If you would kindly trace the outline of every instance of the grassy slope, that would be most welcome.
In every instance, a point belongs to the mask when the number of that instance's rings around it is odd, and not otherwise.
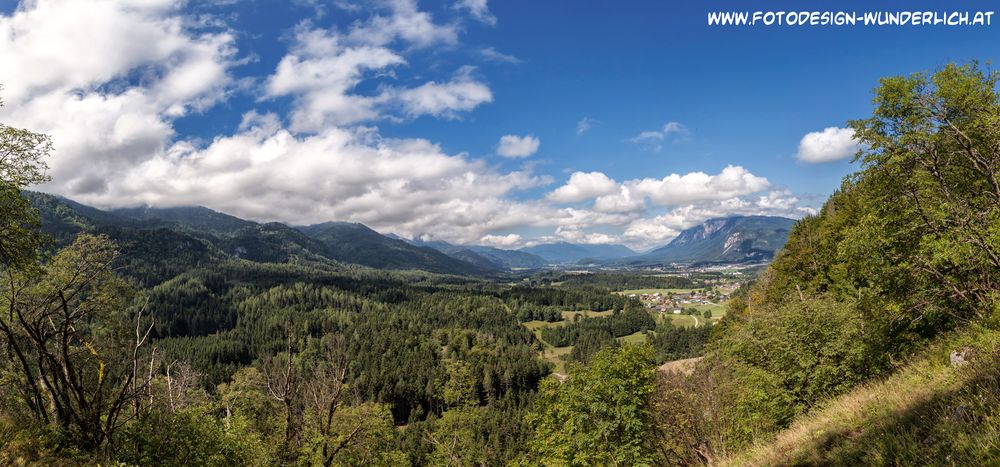
[[[721,460],[721,465],[981,465],[989,459],[1000,460],[1000,332],[974,325],[967,329],[941,338],[886,379],[865,384],[797,419],[792,426],[766,443]],[[950,365],[950,352],[964,347],[972,348],[970,363],[958,366]]]

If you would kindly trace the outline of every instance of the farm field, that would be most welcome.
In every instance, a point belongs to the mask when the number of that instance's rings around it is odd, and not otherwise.
[[[712,316],[709,320],[714,324],[718,323],[725,315],[727,309],[725,304],[712,304],[708,305],[689,305],[684,308],[695,308],[700,312],[697,317],[685,314],[675,314],[668,312],[653,314],[658,324],[669,320],[674,326],[681,327],[688,327],[705,325],[708,320],[703,316],[704,311],[712,311]]]
[[[711,311],[712,315],[711,320],[713,324],[721,320],[723,316],[725,316],[727,312],[727,307],[725,303],[720,304],[698,305],[690,306],[696,309],[702,314],[706,311]]]
[[[673,315],[675,314],[662,313],[657,316],[657,323],[669,322],[676,327],[688,328],[704,324],[705,320],[702,316],[697,318],[693,316],[683,314]]]

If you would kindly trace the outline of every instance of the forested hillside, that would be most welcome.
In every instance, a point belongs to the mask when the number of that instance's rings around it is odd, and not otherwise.
[[[160,208],[134,208],[103,211],[63,198],[41,193],[27,192],[26,196],[40,213],[42,231],[52,237],[58,245],[66,245],[80,232],[105,234],[117,243],[138,253],[148,250],[159,250],[160,254],[152,256],[156,262],[171,263],[169,244],[183,238],[206,245],[215,256],[247,259],[256,262],[284,262],[294,258],[337,264],[351,264],[383,269],[415,269],[446,274],[481,275],[497,273],[506,269],[505,265],[472,261],[451,257],[431,248],[423,248],[384,236],[360,224],[334,222],[295,228],[278,222],[258,223],[241,219],[201,207]],[[145,278],[141,285],[153,285],[173,275],[161,274]],[[183,248],[173,250],[185,254]]]
[[[819,215],[797,222],[783,251],[741,298],[733,302],[710,347],[710,353],[692,376],[669,381],[670,404],[688,403],[692,411],[675,415],[685,421],[670,428],[684,448],[676,461],[707,462],[752,446],[767,446],[773,436],[797,420],[818,430],[831,429],[797,457],[765,461],[750,453],[739,462],[921,464],[975,465],[997,457],[997,406],[968,403],[971,393],[994,401],[1000,386],[985,374],[995,367],[1000,349],[997,345],[998,280],[1000,276],[1000,131],[996,73],[973,65],[950,65],[933,74],[884,78],[875,92],[873,117],[850,123],[863,147],[858,157],[862,169],[844,181],[842,188],[827,201]],[[864,386],[896,372],[900,396],[868,404],[872,418],[842,430],[830,413],[848,413]],[[937,340],[942,348],[926,356],[934,367],[947,366],[951,354],[968,379],[939,378],[919,367],[928,361],[912,357]],[[695,400],[685,395],[684,387],[708,387],[708,394]],[[882,413],[896,413],[896,417],[875,417]],[[756,453],[777,454],[759,447]]]
[[[45,159],[52,146],[44,135],[0,125],[0,403],[0,465],[451,465],[990,464],[1000,459],[997,364],[1000,360],[1000,104],[996,74],[975,64],[948,66],[933,74],[886,78],[876,87],[872,117],[850,122],[861,145],[858,169],[815,215],[795,223],[783,249],[761,275],[735,293],[720,324],[677,329],[668,318],[621,290],[707,286],[692,277],[612,273],[486,278],[349,266],[336,254],[344,242],[373,242],[389,249],[372,266],[401,268],[400,257],[451,265],[454,257],[385,237],[356,224],[324,224],[296,230],[280,224],[244,225],[227,217],[180,210],[157,222],[146,211],[97,213],[24,189],[45,181]],[[661,362],[699,357],[686,371],[656,370]],[[569,352],[556,367],[543,358],[553,345]]]

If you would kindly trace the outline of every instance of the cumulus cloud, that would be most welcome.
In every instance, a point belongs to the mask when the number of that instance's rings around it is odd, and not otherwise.
[[[686,203],[724,199],[756,193],[770,187],[770,182],[765,178],[754,175],[742,167],[729,165],[716,175],[710,175],[703,172],[692,172],[684,175],[676,174],[671,174],[661,179],[646,178],[639,180],[633,180],[626,183],[637,193],[648,197],[652,203],[663,205],[676,205]]]
[[[563,203],[570,203],[577,202],[613,193],[618,189],[618,183],[601,172],[574,172],[566,183],[552,192],[548,194],[547,198],[552,201]]]
[[[505,135],[500,138],[497,148],[497,153],[503,157],[514,158],[521,158],[530,156],[537,152],[540,145],[540,139],[531,135],[524,136],[510,135]]]
[[[618,243],[622,240],[619,236],[600,232],[586,232],[582,230],[574,228],[556,227],[554,238],[560,241],[582,244],[607,244]]]
[[[459,0],[455,3],[455,7],[461,9],[468,11],[469,15],[478,21],[491,26],[495,26],[497,22],[496,17],[489,11],[488,4],[488,0]]]
[[[234,83],[229,71],[236,60],[233,32],[182,15],[180,2],[164,0],[149,2],[42,0],[23,4],[11,14],[0,16],[0,52],[5,60],[0,75],[6,107],[1,110],[5,123],[47,133],[53,137],[58,155],[50,163],[55,188],[68,195],[106,190],[108,182],[120,176],[121,169],[161,149],[174,134],[173,119],[204,109],[225,98]]]
[[[672,121],[663,125],[660,129],[640,132],[639,134],[625,141],[639,145],[641,148],[655,152],[661,152],[664,142],[674,142],[681,141],[687,137],[690,133],[686,126],[678,122]]]
[[[860,145],[854,138],[854,130],[849,128],[828,127],[821,131],[807,133],[800,141],[796,158],[801,161],[809,163],[827,163],[851,157],[860,149]]]
[[[435,23],[432,14],[418,10],[416,0],[392,0],[381,4],[387,6],[387,11],[372,16],[367,21],[355,23],[352,29],[347,33],[346,38],[349,42],[364,44],[379,47],[387,46],[397,41],[403,41],[413,47],[424,48],[437,45],[450,46],[455,45],[458,41],[458,26],[453,24],[443,24]]]
[[[798,199],[786,190],[770,190],[771,184],[766,178],[757,176],[742,167],[729,165],[713,176],[703,172],[693,172],[685,174],[671,174],[659,179],[649,178],[627,180],[619,183],[601,172],[574,172],[566,183],[549,193],[545,199],[557,203],[576,203],[593,199],[592,214],[601,214],[625,221],[621,235],[587,236],[594,233],[585,227],[560,226],[563,232],[575,232],[572,238],[600,243],[613,239],[641,248],[649,247],[673,238],[682,230],[710,218],[731,215],[761,214],[800,217],[813,211],[801,207]],[[649,217],[643,214],[648,210],[647,201],[654,206],[670,207],[668,213]],[[552,238],[569,238],[557,236]]]
[[[292,128],[298,131],[317,131],[326,126],[347,124],[378,118],[376,107],[384,100],[377,96],[366,96],[351,94],[351,90],[361,82],[366,72],[380,70],[390,66],[405,63],[403,58],[387,48],[367,45],[351,46],[345,45],[343,38],[336,32],[302,26],[298,30],[290,53],[284,56],[267,82],[267,92],[270,97],[289,95],[295,96],[295,106],[291,116]]]
[[[398,39],[414,46],[425,46],[439,42],[450,43],[455,37],[430,21],[430,15],[416,11],[409,2],[398,2],[391,18],[378,16],[355,27],[346,35],[334,29],[313,28],[309,23],[299,24],[291,50],[280,62],[275,72],[268,78],[267,93],[269,97],[293,96],[295,100],[291,118],[291,129],[302,132],[314,132],[331,125],[347,125],[395,115],[394,111],[408,117],[426,115],[453,118],[459,113],[492,101],[492,94],[488,86],[473,78],[473,67],[461,67],[448,82],[430,81],[415,87],[382,86],[378,92],[366,95],[355,92],[357,86],[375,73],[384,73],[399,65],[406,64],[406,59],[387,46]]]
[[[661,179],[646,178],[629,180],[620,184],[600,172],[574,172],[566,183],[549,194],[548,199],[558,202],[570,203],[596,198],[595,209],[605,212],[623,212],[643,209],[647,197],[653,204],[669,206],[725,199],[757,193],[768,188],[771,183],[765,178],[754,175],[742,167],[729,165],[713,176],[703,172],[693,172],[685,174],[671,174]]]
[[[451,81],[440,83],[432,81],[411,89],[395,90],[387,94],[396,96],[407,115],[413,117],[423,115],[431,115],[437,117],[456,118],[458,112],[471,110],[483,103],[491,102],[493,98],[491,91],[486,85],[471,78],[472,67],[465,67],[459,71]],[[537,150],[537,138],[534,146]]]
[[[618,192],[596,197],[594,204],[594,209],[603,212],[631,212],[643,209],[645,206],[645,201],[643,196],[637,193],[633,194],[633,189],[627,186],[620,186]]]
[[[508,234],[506,235],[487,235],[481,238],[478,243],[482,245],[500,248],[510,248],[519,246],[522,242],[522,237],[517,234]]]
[[[52,166],[53,183],[42,188],[102,207],[202,205],[252,219],[305,223],[347,219],[410,235],[433,231],[448,240],[470,242],[525,226],[599,224],[620,219],[506,199],[510,193],[550,182],[527,171],[501,172],[463,155],[448,154],[424,139],[385,139],[375,129],[349,124],[371,120],[390,108],[407,115],[429,114],[446,117],[449,112],[468,109],[490,98],[488,89],[476,84],[470,69],[463,69],[450,80],[434,81],[412,88],[384,87],[371,96],[354,95],[353,90],[373,72],[406,63],[402,53],[390,47],[397,42],[408,48],[453,43],[449,29],[429,23],[430,16],[409,7],[413,2],[397,1],[387,15],[378,14],[344,32],[301,26],[295,29],[291,48],[264,85],[269,96],[294,96],[290,117],[248,111],[235,134],[219,135],[206,144],[177,138],[173,119],[224,100],[236,85],[229,71],[239,61],[232,33],[224,27],[206,30],[205,23],[185,16],[178,2],[86,2],[44,0],[23,5],[11,15],[0,16],[0,48],[7,64],[0,71],[8,106],[0,110],[4,122],[52,134],[56,145]]]

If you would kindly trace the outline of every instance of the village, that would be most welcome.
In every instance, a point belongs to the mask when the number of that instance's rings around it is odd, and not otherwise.
[[[681,314],[685,312],[685,308],[695,309],[695,305],[713,305],[718,304],[728,299],[728,295],[713,294],[711,291],[699,290],[694,290],[689,292],[676,292],[670,291],[643,293],[631,293],[626,296],[633,298],[637,298],[648,308],[653,311],[664,313]]]
[[[729,299],[732,293],[742,284],[738,281],[729,278],[706,281],[703,288],[681,289],[643,289],[629,290],[622,292],[628,297],[637,299],[652,312],[668,315],[696,315],[719,319],[724,312],[724,305]]]

